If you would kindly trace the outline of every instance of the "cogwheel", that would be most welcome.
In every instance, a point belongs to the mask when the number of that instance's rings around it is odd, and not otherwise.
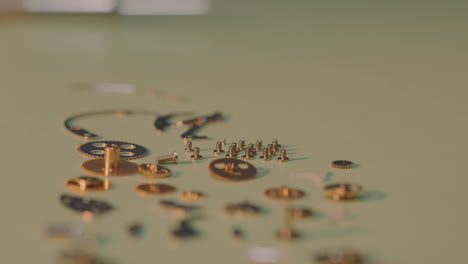
[[[341,169],[349,169],[353,167],[354,163],[350,161],[346,160],[336,160],[331,163],[331,167]]]
[[[128,142],[109,140],[100,140],[98,141],[93,141],[82,144],[77,149],[80,153],[86,156],[97,159],[102,159],[104,156],[104,149],[105,145],[113,144],[120,146],[120,160],[131,160],[141,158],[147,153],[147,149],[140,145]]]

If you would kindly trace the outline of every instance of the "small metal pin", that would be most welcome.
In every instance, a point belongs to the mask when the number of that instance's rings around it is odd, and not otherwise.
[[[249,160],[254,158],[254,156],[251,152],[251,149],[249,148],[245,148],[245,155],[242,156],[244,160]]]
[[[273,139],[272,144],[275,148],[276,152],[277,151],[281,148],[281,145],[279,144],[277,139]]]
[[[201,155],[200,154],[200,149],[197,147],[194,148],[194,153],[195,154],[191,155],[191,159],[194,160],[200,160],[204,157]]]
[[[280,157],[278,157],[278,161],[282,162],[286,162],[290,160],[289,159],[286,154],[286,150],[284,149],[283,148],[280,152]]]
[[[228,154],[226,154],[226,157],[229,158],[236,158],[237,156],[237,151],[236,151],[234,146],[231,145],[229,148]]]
[[[226,142],[226,138],[223,138],[222,137],[221,142],[224,147],[227,143]]]
[[[238,144],[238,150],[240,151],[245,149],[245,140],[240,140]]]
[[[156,158],[156,164],[169,163],[177,163],[178,157],[178,156],[177,152],[174,152],[170,155],[163,156]]]
[[[185,152],[193,152],[192,143],[191,141],[187,141],[186,143]]]
[[[276,155],[276,151],[275,151],[273,146],[272,144],[268,144],[267,147],[268,151],[271,156],[275,156]]]
[[[263,153],[261,157],[260,158],[260,159],[265,161],[270,160],[271,160],[271,156],[270,156],[268,148],[264,148],[263,151]]]
[[[236,143],[234,142],[230,144],[232,145],[230,146],[232,146],[234,151],[238,154],[239,150]]]
[[[256,156],[257,154],[257,152],[256,152],[254,144],[250,143],[248,146],[248,149],[249,147],[251,153],[252,153],[253,156]]]
[[[104,150],[104,172],[105,176],[107,176],[113,173],[116,173],[119,169],[120,152],[120,148],[119,146],[114,144],[109,144],[111,145],[105,145]]]
[[[256,151],[261,152],[263,148],[263,144],[262,141],[256,141],[255,148]]]
[[[225,152],[222,148],[223,145],[222,142],[217,142],[216,144],[216,148],[217,149],[213,150],[213,153],[217,155],[225,153]]]

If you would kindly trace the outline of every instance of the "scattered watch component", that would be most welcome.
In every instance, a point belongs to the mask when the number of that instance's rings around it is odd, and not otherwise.
[[[225,207],[225,211],[230,214],[255,215],[258,215],[261,211],[261,207],[257,205],[253,204],[248,201],[242,201],[244,202],[237,203],[233,203],[229,204]]]
[[[354,163],[350,161],[346,160],[336,160],[331,163],[331,167],[341,169],[349,169],[353,167],[354,165]]]
[[[78,147],[78,151],[83,154],[91,158],[100,159],[104,158],[104,150],[105,146],[110,145],[115,145],[119,146],[120,150],[122,150],[119,155],[121,160],[129,160],[136,159],[144,157],[147,152],[147,149],[137,144],[126,142],[121,141],[105,140],[98,141],[94,141],[88,142],[83,144]]]
[[[221,141],[222,145],[225,146],[227,144],[226,139],[227,138],[222,138]]]
[[[75,239],[79,237],[83,232],[82,227],[77,225],[60,223],[55,223],[53,224],[48,224],[45,229],[45,232],[47,236],[51,238],[68,239]]]
[[[204,197],[205,196],[204,193],[198,191],[188,190],[189,191],[184,191],[180,193],[180,197],[183,199],[188,200],[198,200]]]
[[[361,253],[355,250],[351,249],[345,249],[341,250],[325,251],[319,253],[314,256],[314,263],[317,264],[363,264],[367,263],[365,256]]]
[[[201,155],[200,154],[200,149],[197,147],[194,148],[194,153],[195,154],[191,155],[191,159],[194,160],[200,160],[204,157]]]
[[[238,143],[238,151],[241,151],[245,149],[245,140],[240,140]]]
[[[64,205],[73,210],[81,212],[90,212],[95,215],[99,215],[112,210],[113,206],[106,202],[92,199],[79,197],[64,194],[60,196],[60,200]]]
[[[155,121],[154,124],[154,126],[158,132],[162,132],[167,128],[171,126],[171,123],[168,121],[176,115],[174,114],[167,114],[169,115],[158,116]]]
[[[248,145],[248,147],[250,150],[250,151],[254,157],[257,155],[256,148],[255,150],[255,145],[251,143]]]
[[[92,191],[100,191],[107,190],[111,187],[111,183],[108,179],[102,180],[98,178],[94,177],[86,176],[81,176],[79,177],[75,177],[70,179],[65,182],[65,186],[71,191],[77,192]]]
[[[251,164],[245,161],[231,158],[223,158],[212,161],[209,165],[209,168],[213,175],[223,179],[234,181],[241,181],[253,179],[257,176],[257,169]]]
[[[198,236],[199,233],[191,226],[191,221],[187,220],[181,220],[178,226],[171,232],[173,236],[174,236],[177,238],[189,238],[193,237]]]
[[[169,177],[171,174],[171,170],[165,167],[155,164],[143,163],[145,164],[140,164],[138,167],[140,174],[146,177],[153,178],[162,178]]]
[[[284,213],[284,221],[283,225],[277,233],[277,238],[281,240],[290,240],[299,238],[300,236],[299,232],[295,231],[292,227],[291,218],[292,218],[290,214],[291,208],[287,207],[286,206]]]
[[[132,162],[124,160],[120,160],[120,146],[112,144],[106,144],[104,148],[104,159],[95,159],[86,161],[81,164],[82,170],[89,174],[100,176],[125,176],[132,175],[138,172],[138,165]]]
[[[149,183],[143,183],[145,184],[140,184],[135,187],[136,192],[142,195],[151,195],[168,194],[176,191],[176,188],[170,185],[165,184]]]
[[[168,209],[172,209],[186,211],[190,211],[202,208],[199,206],[182,204],[172,200],[160,200],[160,205]]]
[[[285,148],[284,150],[283,148],[280,152],[280,157],[278,157],[278,161],[282,162],[286,162],[290,160],[289,159],[287,156]]]
[[[326,196],[327,199],[338,201],[344,201],[355,200],[359,199],[359,196],[363,190],[363,188],[361,185],[352,183],[336,183],[334,184],[330,184],[325,186],[324,188]]]
[[[156,159],[156,163],[159,164],[164,164],[177,163],[178,159],[178,155],[177,152],[173,152],[171,155],[167,155],[158,157]]]
[[[150,115],[154,115],[154,113],[147,111],[143,111],[121,110],[104,110],[106,111],[101,111],[84,113],[72,116],[68,118],[64,121],[64,125],[67,130],[73,134],[78,136],[87,140],[100,138],[100,136],[84,128],[74,125],[73,124],[76,119],[80,119],[84,117],[96,116],[103,115],[111,115],[124,116],[137,114]]]
[[[240,239],[244,237],[244,231],[239,227],[234,227],[231,231],[231,233],[232,237],[236,239]]]
[[[138,237],[142,235],[144,230],[144,228],[143,224],[138,222],[135,222],[127,226],[127,230],[128,234],[132,237]]]
[[[269,151],[268,148],[264,148],[263,151],[263,153],[261,157],[260,155],[260,159],[264,161],[266,161],[271,160],[271,156]]]
[[[264,192],[265,194],[268,198],[284,200],[291,200],[298,199],[304,197],[305,193],[305,192],[299,189],[294,188],[284,185],[282,186],[268,189]]]
[[[193,152],[192,143],[189,139],[186,143],[185,150],[185,152]]]
[[[283,146],[279,144],[277,139],[273,139],[272,144],[274,148],[275,151],[277,151]]]
[[[250,160],[255,158],[253,157],[255,157],[251,151],[252,150],[248,147],[246,148],[245,149],[245,155],[244,155],[241,157],[245,160]]]
[[[261,152],[263,149],[263,145],[262,141],[256,141],[255,146],[255,150],[259,152]]]
[[[191,124],[191,127],[185,132],[181,135],[181,138],[185,139],[190,138],[193,140],[200,139],[206,139],[209,137],[205,136],[199,136],[195,134],[197,130],[198,130],[203,126],[210,123],[217,121],[223,120],[223,115],[220,113],[214,113],[214,114],[207,116],[183,121],[179,121],[177,122],[178,126],[182,126],[184,125]]]
[[[290,217],[298,219],[301,218],[305,218],[312,217],[314,214],[312,210],[307,208],[297,207],[293,207],[289,208],[289,213]]]
[[[212,152],[216,155],[224,154],[225,152],[222,148],[223,145],[222,142],[217,142],[216,145],[216,149]]]
[[[233,147],[234,152],[235,150],[236,156],[239,152],[239,149],[237,145],[238,144],[234,142],[229,146]]]
[[[230,145],[232,146],[229,147],[228,154],[226,154],[226,158],[230,158],[234,159],[237,158],[237,152],[235,146]]]
[[[268,144],[267,146],[268,152],[270,156],[275,156],[276,154],[276,152],[272,144]]]

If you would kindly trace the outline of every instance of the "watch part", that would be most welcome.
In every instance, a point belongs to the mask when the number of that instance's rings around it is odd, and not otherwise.
[[[354,163],[350,161],[346,160],[336,160],[332,162],[331,165],[333,168],[344,169],[349,169],[353,167],[354,165]]]
[[[361,185],[352,183],[336,183],[334,184],[330,184],[325,186],[324,188],[326,195],[327,198],[331,200],[340,201],[346,201],[359,199],[359,196],[364,188]]]
[[[95,215],[99,215],[112,210],[113,206],[106,202],[92,199],[79,197],[64,194],[60,196],[60,201],[67,207],[73,210],[81,212],[87,212],[85,211],[91,212]]]
[[[253,179],[257,176],[257,169],[251,164],[245,161],[231,158],[223,158],[212,161],[209,165],[209,168],[212,174],[220,178],[232,181],[241,181]]]
[[[257,205],[253,204],[248,201],[244,201],[244,202],[228,204],[225,208],[225,211],[230,214],[234,214],[251,215],[256,215],[260,213],[261,211],[261,207]]]
[[[204,193],[197,191],[190,190],[188,191],[184,191],[180,193],[180,197],[183,199],[188,200],[198,200],[204,197],[205,196]]]
[[[140,158],[144,157],[147,152],[147,149],[137,144],[126,142],[121,141],[105,140],[100,140],[98,141],[94,141],[88,142],[83,144],[78,147],[78,151],[83,154],[91,158],[100,159],[104,158],[104,149],[106,145],[118,145],[121,151],[120,154],[120,160],[131,160]]]
[[[197,147],[194,148],[194,153],[195,154],[191,155],[191,159],[194,160],[200,160],[204,157],[201,155],[200,154],[200,149]]]
[[[149,183],[146,183],[138,185],[135,188],[136,192],[142,195],[151,195],[168,194],[176,191],[176,188],[170,185],[164,184]]]
[[[107,190],[111,187],[111,183],[108,179],[102,180],[98,178],[94,177],[86,176],[81,176],[79,177],[75,177],[70,179],[65,182],[65,186],[71,191],[77,192],[92,191],[102,191]]]
[[[162,178],[169,177],[171,174],[171,170],[165,167],[154,164],[145,163],[139,165],[138,168],[140,174],[146,177],[153,178]]]
[[[167,155],[158,157],[156,159],[156,163],[159,164],[166,164],[177,163],[178,159],[178,155],[177,152],[173,152],[171,155]]]
[[[280,152],[280,157],[278,157],[278,161],[282,162],[286,162],[290,160],[289,159],[286,154],[286,150],[284,149],[283,148]]]
[[[265,191],[265,195],[269,198],[275,199],[286,200],[292,200],[301,198],[305,195],[304,191],[283,185],[283,186],[268,189]]]
[[[106,144],[104,148],[104,159],[97,159],[85,161],[81,165],[82,170],[89,174],[100,176],[125,176],[132,175],[138,172],[138,165],[129,161],[120,160],[120,149],[119,145],[110,144]]]

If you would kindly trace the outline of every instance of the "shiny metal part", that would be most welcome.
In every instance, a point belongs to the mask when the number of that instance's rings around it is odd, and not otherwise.
[[[147,149],[140,145],[128,142],[108,140],[100,140],[98,141],[93,141],[85,143],[81,145],[77,148],[79,152],[86,156],[96,159],[100,159],[104,158],[104,149],[106,145],[115,145],[119,146],[120,152],[120,160],[131,160],[140,158],[144,157],[147,152]]]
[[[244,155],[241,157],[245,160],[249,160],[254,159],[255,156],[252,154],[251,149],[247,147],[246,149],[245,147],[245,155]]]
[[[192,143],[189,139],[186,143],[185,150],[185,152],[193,152]]]
[[[240,140],[238,143],[238,149],[237,147],[238,151],[241,151],[245,149],[245,140]]]
[[[75,115],[68,118],[64,121],[64,125],[67,130],[73,134],[87,140],[98,139],[100,136],[86,129],[79,126],[74,125],[75,121],[82,118],[95,116],[106,115],[115,115],[119,117],[133,115],[155,115],[156,113],[151,112],[147,111],[131,110],[104,110],[106,111],[101,111],[89,112]]]
[[[172,172],[168,168],[154,164],[150,164],[146,163],[144,164],[140,164],[138,168],[140,174],[146,177],[153,178],[163,178],[168,177],[170,176]]]
[[[275,156],[276,154],[276,152],[272,144],[268,144],[267,146],[268,152],[270,156]]]
[[[81,169],[85,172],[92,175],[101,176],[125,176],[132,175],[138,172],[138,165],[132,162],[120,160],[120,149],[119,145],[108,144],[104,148],[104,159],[98,159],[90,160],[86,161],[81,164]]]
[[[352,183],[337,183],[333,184],[325,185],[324,190],[327,198],[331,200],[338,201],[344,201],[355,200],[359,199],[359,196],[363,190],[363,188],[361,185]]]
[[[135,187],[136,192],[142,195],[151,195],[168,194],[176,191],[176,188],[170,185],[165,184],[147,183],[143,183],[145,184],[140,184]]]
[[[353,167],[354,165],[354,163],[350,161],[346,160],[336,160],[331,163],[331,167],[341,169],[349,169]]]
[[[274,148],[275,151],[277,151],[283,146],[279,144],[277,139],[273,139],[272,144]]]
[[[286,154],[286,150],[284,149],[283,148],[280,152],[280,157],[278,157],[278,161],[282,162],[286,162],[290,160],[289,159]]]
[[[227,144],[226,139],[227,138],[222,138],[221,141],[222,145],[225,146]]]
[[[305,192],[299,189],[294,188],[283,185],[283,186],[267,189],[264,193],[268,198],[284,200],[293,200],[302,198],[305,194]]]
[[[230,145],[232,146],[229,147],[228,154],[226,154],[226,158],[233,158],[233,159],[237,158],[237,151],[236,151],[234,146]]]
[[[223,158],[212,161],[209,165],[209,168],[213,175],[226,180],[235,181],[241,181],[253,179],[257,176],[257,169],[251,164],[247,162],[241,160],[229,158]]]
[[[251,143],[247,146],[250,150],[251,154],[255,157],[257,154],[257,150],[256,152],[255,145],[252,143]]]
[[[67,207],[73,210],[81,212],[90,212],[95,215],[99,215],[113,210],[113,206],[106,202],[85,198],[74,196],[63,194],[60,198],[61,203]]]
[[[367,263],[365,255],[362,253],[352,249],[345,249],[341,250],[324,251],[319,253],[314,256],[314,263],[317,264],[363,264]]]
[[[156,163],[159,164],[164,164],[177,163],[178,159],[178,155],[177,152],[173,152],[171,155],[161,156],[156,158]]]
[[[224,154],[226,152],[222,149],[223,145],[222,142],[217,142],[216,145],[216,149],[212,152],[216,155]]]
[[[261,157],[260,155],[260,159],[264,161],[268,161],[271,160],[271,156],[269,152],[268,148],[264,148],[263,151],[263,153]]]
[[[180,193],[180,197],[183,199],[188,200],[198,200],[204,197],[205,195],[204,193],[197,191],[190,190],[188,191],[184,191]]]
[[[94,191],[103,191],[108,190],[111,186],[111,182],[107,179],[103,180],[95,177],[85,176],[81,176],[79,177],[75,177],[68,180],[65,183],[66,188],[70,190],[71,191],[77,192]]]
[[[225,207],[225,211],[230,214],[255,215],[258,215],[261,211],[261,207],[257,205],[253,204],[248,201],[242,201],[244,202],[237,203],[233,203],[229,204]]]
[[[200,149],[197,147],[194,148],[194,153],[195,154],[191,155],[191,159],[194,160],[200,160],[204,157],[201,155],[200,154]]]
[[[255,149],[257,152],[261,152],[263,149],[263,145],[262,141],[256,141],[255,145]]]

